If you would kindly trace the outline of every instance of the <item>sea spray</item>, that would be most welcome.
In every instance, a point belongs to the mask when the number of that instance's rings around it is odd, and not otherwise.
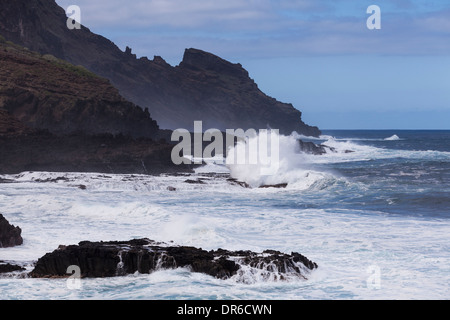
[[[313,170],[310,165],[309,156],[300,151],[300,147],[295,135],[288,136],[278,135],[278,141],[277,156],[273,157],[273,148],[269,149],[272,161],[271,165],[277,168],[277,170],[265,175],[262,169],[268,164],[260,162],[250,165],[248,159],[254,158],[259,159],[259,155],[250,154],[248,153],[260,151],[253,148],[248,148],[248,144],[260,145],[262,137],[258,135],[247,140],[237,143],[235,147],[230,149],[227,156],[233,159],[239,158],[234,164],[228,164],[227,167],[229,168],[231,177],[238,180],[246,183],[253,188],[275,185],[288,184],[289,188],[304,189],[308,188],[319,180],[326,178],[330,178],[331,174]]]

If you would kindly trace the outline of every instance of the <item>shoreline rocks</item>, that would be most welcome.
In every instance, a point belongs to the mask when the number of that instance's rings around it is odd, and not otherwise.
[[[329,153],[329,152],[334,153],[338,153],[338,151],[333,147],[328,146],[324,144],[322,144],[318,145],[312,142],[307,142],[300,140],[302,139],[297,139],[299,148],[301,152],[314,155],[323,155]],[[344,150],[344,153],[352,153],[355,151],[351,150]]]
[[[219,279],[227,279],[235,276],[245,279],[242,275],[245,269],[252,269],[253,273],[258,272],[264,277],[283,280],[292,277],[306,279],[307,274],[318,267],[318,265],[299,253],[287,254],[272,250],[267,250],[261,253],[257,253],[249,251],[230,251],[222,249],[208,251],[199,248],[184,246],[172,246],[147,239],[137,239],[129,241],[94,242],[86,241],[81,242],[77,245],[61,246],[55,251],[46,254],[38,260],[34,268],[28,275],[35,278],[70,277],[67,272],[68,266],[79,266],[81,278],[114,277],[137,273],[148,274],[158,270],[173,269],[180,267],[187,267],[193,272],[203,273]]]
[[[20,266],[8,263],[4,263],[3,261],[0,261],[0,274],[9,273],[19,271],[25,271],[26,269]]]
[[[17,246],[22,244],[23,243],[23,239],[21,236],[21,229],[17,226],[11,225],[1,213],[0,215],[0,248],[3,248]]]

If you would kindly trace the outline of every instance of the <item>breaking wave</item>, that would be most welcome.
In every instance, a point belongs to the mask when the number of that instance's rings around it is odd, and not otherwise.
[[[335,177],[332,173],[319,171],[312,166],[313,161],[311,161],[315,156],[306,154],[302,152],[296,136],[294,135],[289,136],[277,135],[275,140],[277,143],[276,147],[272,144],[268,146],[269,157],[270,161],[261,161],[260,148],[252,148],[267,142],[267,138],[260,135],[249,139],[245,142],[239,142],[235,147],[230,149],[227,158],[227,167],[229,168],[231,177],[244,182],[255,188],[265,186],[279,186],[287,183],[287,188],[306,189],[323,184],[318,182],[326,182],[325,185],[334,184],[339,178]],[[249,159],[257,159],[258,161],[252,163]]]
[[[395,135],[393,135],[390,137],[384,139],[384,141],[394,141],[401,140],[399,136],[394,134]]]

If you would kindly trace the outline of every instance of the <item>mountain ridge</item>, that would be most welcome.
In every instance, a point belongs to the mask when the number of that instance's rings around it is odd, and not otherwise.
[[[171,153],[173,145],[160,139],[168,133],[160,129],[148,112],[121,97],[118,92],[107,79],[101,78],[83,68],[75,66],[49,55],[41,55],[9,42],[0,39],[0,174],[13,174],[25,171],[80,172],[158,174],[160,173],[191,171],[190,166],[175,166],[171,160]]]
[[[0,5],[0,32],[5,38],[42,54],[50,54],[76,65],[80,65],[97,74],[110,80],[124,98],[148,110],[160,127],[165,129],[192,128],[194,121],[203,121],[203,128],[230,129],[264,129],[268,128],[279,129],[282,134],[289,134],[295,131],[301,134],[315,136],[320,135],[320,129],[310,126],[301,121],[302,113],[291,104],[282,103],[262,92],[242,65],[229,62],[213,54],[197,49],[186,49],[183,59],[178,66],[173,67],[166,63],[163,58],[156,55],[152,61],[145,57],[137,58],[128,47],[122,52],[112,41],[93,33],[83,25],[80,30],[69,30],[66,25],[67,19],[64,9],[58,6],[54,0],[14,0],[8,2],[2,1]]]

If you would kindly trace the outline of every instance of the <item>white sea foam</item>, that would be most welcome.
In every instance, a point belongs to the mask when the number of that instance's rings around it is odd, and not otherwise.
[[[401,140],[399,136],[394,134],[395,135],[393,135],[390,137],[383,139],[386,141],[396,141]]]
[[[339,138],[329,135],[321,135],[318,137],[307,136],[299,134],[295,132],[294,131],[291,135],[297,139],[299,139],[307,141],[326,141],[332,139],[336,141],[362,141],[360,142],[369,141],[381,141],[398,140],[402,140],[396,135],[394,135],[388,138],[379,138],[357,137],[343,137]]]
[[[430,220],[408,217],[391,217],[382,213],[370,214],[355,211],[287,208],[283,209],[263,205],[259,202],[267,197],[241,187],[239,192],[224,194],[202,190],[197,193],[186,193],[172,200],[166,196],[172,192],[151,194],[129,191],[122,192],[106,191],[96,193],[76,192],[59,184],[25,183],[21,189],[0,198],[3,213],[15,224],[23,227],[24,246],[4,249],[0,252],[0,260],[34,261],[47,252],[52,251],[60,244],[73,244],[83,240],[123,240],[144,237],[167,242],[174,240],[176,244],[191,245],[209,250],[220,248],[261,252],[267,248],[289,253],[293,251],[300,252],[318,264],[319,268],[307,275],[308,280],[289,278],[288,282],[281,282],[277,272],[244,268],[234,278],[224,281],[201,274],[191,274],[187,269],[162,270],[149,275],[138,275],[109,279],[82,279],[82,290],[72,291],[68,289],[64,280],[0,279],[0,289],[4,299],[116,299],[181,299],[239,298],[256,299],[350,299],[447,298],[450,260],[448,238],[450,223],[446,220]],[[366,285],[371,274],[366,271],[372,266],[380,268],[381,289],[371,289]],[[273,193],[267,203],[283,203],[284,193]],[[12,184],[0,185],[0,194],[8,193]],[[97,212],[87,210],[94,202],[101,210]],[[32,192],[37,188],[41,189],[41,193]]]
[[[279,142],[277,150],[278,154],[276,156],[272,156],[270,165],[277,169],[267,174],[262,169],[268,165],[260,161],[256,164],[249,164],[248,159],[250,157],[249,152],[256,152],[250,149],[243,143],[238,144],[229,151],[228,157],[234,158],[236,154],[244,158],[239,163],[228,165],[229,170],[232,177],[240,181],[244,181],[253,187],[258,187],[268,185],[288,184],[289,188],[302,189],[306,189],[321,179],[328,179],[333,176],[329,173],[311,170],[308,166],[309,161],[307,156],[300,151],[298,141],[294,135],[286,136],[281,135],[277,138]],[[258,136],[251,139],[261,139]],[[254,143],[250,139],[248,144]],[[259,160],[259,155],[254,157]]]
[[[70,291],[63,279],[0,279],[0,291],[4,299],[365,299],[447,299],[449,295],[450,271],[449,220],[406,216],[394,216],[382,211],[350,210],[328,201],[330,194],[334,192],[353,197],[366,197],[365,190],[331,172],[326,172],[324,164],[351,161],[364,161],[393,158],[449,160],[450,152],[399,150],[376,148],[355,140],[339,140],[327,135],[322,143],[338,151],[319,156],[297,153],[294,136],[280,139],[280,170],[273,177],[263,177],[255,168],[235,167],[226,168],[211,162],[192,175],[162,176],[35,172],[0,176],[15,183],[0,183],[0,212],[13,224],[21,227],[24,245],[12,248],[5,248],[0,251],[0,260],[16,261],[30,269],[34,261],[63,244],[75,244],[82,240],[100,241],[148,238],[169,243],[195,246],[209,250],[218,249],[262,251],[272,249],[288,253],[299,252],[318,264],[319,268],[310,273],[307,281],[300,279],[281,283],[276,274],[245,268],[234,278],[222,281],[203,274],[193,274],[186,269],[162,270],[149,275],[137,275],[108,279],[82,279],[82,290]],[[225,177],[207,174],[220,171],[259,184],[289,183],[286,189],[271,189],[247,188],[228,182]],[[368,284],[373,274],[367,270],[379,270],[380,288],[372,288]],[[188,184],[185,180],[204,179],[202,184]],[[410,174],[399,171],[399,175]]]

